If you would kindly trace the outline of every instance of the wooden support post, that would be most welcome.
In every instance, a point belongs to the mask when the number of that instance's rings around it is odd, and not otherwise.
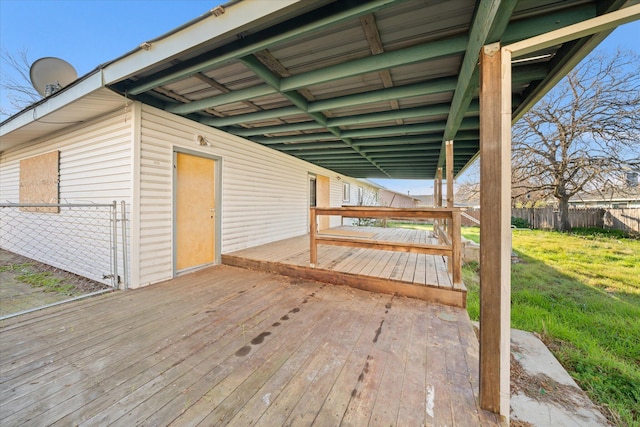
[[[436,184],[434,193],[435,199],[435,207],[438,208],[442,207],[442,168],[438,168],[436,175]],[[437,219],[434,222],[434,230],[437,230],[437,236],[439,244],[443,242],[441,234],[442,228],[444,221],[445,220]]]
[[[462,285],[462,274],[461,270],[462,256],[461,231],[461,213],[457,211],[452,212],[451,225],[451,233],[452,255],[450,264],[451,264],[452,279],[454,285]]]
[[[454,206],[453,183],[454,168],[453,143],[452,139],[445,142],[446,157],[445,155],[446,181],[447,188],[446,199],[446,205],[449,209]],[[452,220],[446,219],[444,225],[447,233],[452,242],[454,241]],[[456,266],[453,262],[450,262],[448,268],[450,273],[455,274]]]
[[[445,162],[446,169],[447,191],[446,200],[448,208],[454,207],[454,161],[453,142],[454,141],[450,140],[445,142],[446,150],[446,155]]]
[[[437,171],[437,192],[436,207],[442,207],[443,205],[442,200],[443,202],[442,191],[442,184],[443,172],[442,168],[438,168]]]
[[[312,207],[310,209],[310,267],[314,268],[317,263],[317,243],[316,238],[317,226],[316,209]]]
[[[480,181],[481,227],[480,236],[480,405],[484,409],[509,418],[510,378],[510,268],[511,238],[510,219],[511,139],[511,68],[509,52],[501,48],[499,42],[483,47],[480,54],[480,156],[481,160]]]

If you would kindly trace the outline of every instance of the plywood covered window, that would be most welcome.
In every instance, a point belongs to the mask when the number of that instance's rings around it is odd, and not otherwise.
[[[48,153],[21,160],[20,167],[19,200],[21,204],[59,204],[59,150]],[[59,213],[59,207],[22,207],[21,211]]]

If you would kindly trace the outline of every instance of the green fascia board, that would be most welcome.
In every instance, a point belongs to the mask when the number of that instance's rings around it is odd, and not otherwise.
[[[314,19],[321,11],[314,11],[307,14],[311,18],[306,21],[302,18],[296,18],[300,23],[299,27],[286,29],[280,33],[265,37],[265,33],[259,32],[245,37],[242,41],[242,45],[227,52],[213,51],[203,57],[188,61],[178,67],[174,67],[175,71],[162,73],[156,77],[152,76],[128,87],[127,92],[133,95],[139,94],[157,87],[172,83],[193,75],[259,51],[270,48],[277,44],[282,43],[315,31],[374,12],[397,2],[399,0],[373,0],[333,13],[328,13],[320,19]],[[330,7],[337,8],[344,4],[348,6],[353,2],[338,2]]]

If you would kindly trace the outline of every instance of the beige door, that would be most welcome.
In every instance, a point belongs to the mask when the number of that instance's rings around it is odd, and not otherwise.
[[[317,207],[330,207],[330,179],[331,178],[319,175],[316,178],[316,203]],[[320,216],[318,219],[318,231],[330,228],[330,216]]]
[[[215,166],[215,160],[177,152],[176,169],[176,224],[175,229],[176,251],[176,270],[179,271],[213,263],[215,259],[215,192],[214,178]]]

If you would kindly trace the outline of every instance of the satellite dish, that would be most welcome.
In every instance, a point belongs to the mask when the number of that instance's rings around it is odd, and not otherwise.
[[[53,57],[45,57],[35,61],[30,68],[30,80],[35,90],[43,97],[47,97],[60,90],[77,79],[77,73],[73,66],[61,59]]]

